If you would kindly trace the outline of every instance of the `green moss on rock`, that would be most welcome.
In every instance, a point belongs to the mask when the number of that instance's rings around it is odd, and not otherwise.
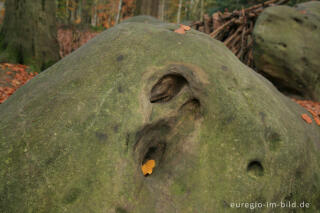
[[[299,115],[306,111],[277,91],[267,80],[244,65],[221,43],[202,33],[192,30],[183,35],[172,32],[179,25],[163,24],[123,23],[100,34],[85,45],[31,80],[0,106],[0,212],[69,212],[138,212],[248,212],[248,209],[231,209],[231,202],[279,202],[285,199],[312,203],[309,212],[320,211],[316,203],[320,195],[319,165],[320,135],[319,126],[306,124]],[[141,164],[149,159],[155,159],[156,165],[152,174],[146,177],[141,173]],[[289,213],[291,209],[280,209]],[[261,209],[267,213],[271,209]]]

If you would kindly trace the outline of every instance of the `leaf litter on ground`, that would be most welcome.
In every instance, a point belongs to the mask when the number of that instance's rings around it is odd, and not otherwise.
[[[2,103],[20,87],[26,83],[31,79],[39,73],[34,72],[34,73],[28,71],[29,67],[25,65],[16,64],[2,63],[0,65],[0,104]]]
[[[320,102],[316,102],[308,100],[303,100],[291,99],[303,107],[312,115],[313,119],[316,123],[316,124],[320,126]],[[302,114],[301,117],[308,123],[312,123],[312,119],[306,114]],[[307,118],[308,117],[310,118]]]

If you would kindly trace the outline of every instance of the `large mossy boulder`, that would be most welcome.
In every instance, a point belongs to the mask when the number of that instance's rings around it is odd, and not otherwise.
[[[267,8],[259,17],[256,23],[253,34],[254,36],[254,61],[258,71],[263,73],[276,84],[278,88],[289,95],[296,95],[315,100],[320,101],[320,10],[320,2],[315,1],[299,4],[295,7],[283,6],[279,6]]]
[[[247,207],[235,208],[236,203],[297,202],[312,203],[307,212],[320,211],[320,170],[319,166],[320,148],[320,128],[313,123],[309,125],[301,119],[301,113],[307,113],[304,109],[281,94],[267,80],[244,65],[220,42],[212,39],[208,35],[192,30],[180,35],[174,32],[178,25],[133,23],[128,22],[118,25],[100,34],[85,45],[27,83],[0,106],[0,212],[74,213],[103,212],[129,213],[174,212],[247,212],[254,208],[259,211],[274,212],[272,208]],[[155,165],[150,175],[144,176],[140,167],[154,159]],[[278,208],[279,212],[291,212],[292,208]]]

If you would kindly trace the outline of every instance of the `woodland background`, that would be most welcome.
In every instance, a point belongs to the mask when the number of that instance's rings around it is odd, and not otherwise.
[[[129,17],[143,13],[147,13],[150,8],[149,14],[158,18],[166,22],[172,22],[177,23],[189,21],[201,20],[204,14],[206,13],[210,15],[217,11],[233,10],[251,6],[263,2],[263,0],[56,0],[56,8],[57,25],[78,25],[84,27],[90,27],[95,30],[102,30],[111,27],[120,21]],[[4,6],[5,0],[0,0],[0,23],[2,24],[5,12],[5,8]],[[297,3],[305,2],[307,0],[290,0],[288,4],[293,5]]]
[[[226,15],[230,11],[239,10],[263,3],[284,2],[285,4],[292,5],[307,1],[305,0],[271,0],[267,1],[261,0],[58,0],[54,1],[50,0],[27,0],[23,1],[15,0],[0,0],[0,103],[4,102],[17,89],[38,73],[44,70],[84,44],[100,32],[111,27],[125,19],[138,15],[149,15],[157,18],[165,22],[180,23],[186,25],[192,25],[192,23],[206,23],[205,18],[211,17],[221,11]],[[246,56],[251,54],[243,54],[242,61],[246,60]],[[222,41],[224,40],[218,36],[211,36]],[[198,30],[202,31],[200,26],[193,26]]]

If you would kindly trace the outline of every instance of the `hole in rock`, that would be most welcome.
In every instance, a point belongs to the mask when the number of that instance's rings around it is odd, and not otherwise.
[[[247,171],[250,176],[256,177],[260,177],[264,175],[264,171],[263,167],[260,162],[255,160],[256,161],[252,161],[248,164]]]
[[[200,101],[198,99],[194,98],[193,98],[182,105],[179,110],[180,111],[184,113],[190,113],[196,117],[193,118],[199,118],[200,114],[201,114],[200,105]]]
[[[119,55],[116,60],[119,62],[123,60],[124,58],[124,56],[123,55]]]
[[[283,43],[284,42],[279,42],[278,44],[283,47],[286,48],[287,48],[287,44]]]
[[[294,16],[293,20],[298,23],[300,24],[303,23],[303,20],[300,19],[295,17]]]
[[[141,165],[141,169],[144,176],[147,176],[152,174],[154,170],[155,167],[158,167],[164,153],[165,152],[166,144],[162,142],[161,142],[149,147],[146,153],[143,158]]]
[[[177,95],[183,87],[187,84],[187,80],[185,78],[178,74],[170,74],[162,77],[153,87],[151,91],[150,100],[151,103],[157,103],[166,102],[170,101],[173,97]]]
[[[145,159],[143,160],[149,159],[156,153],[157,149],[157,147],[150,147],[148,151],[145,156]]]
[[[198,99],[194,98],[190,100],[185,103],[181,106],[181,109],[186,108],[194,110],[198,110],[200,107],[200,101]]]
[[[115,209],[115,213],[126,213],[128,212],[124,209],[120,207],[118,207]]]

